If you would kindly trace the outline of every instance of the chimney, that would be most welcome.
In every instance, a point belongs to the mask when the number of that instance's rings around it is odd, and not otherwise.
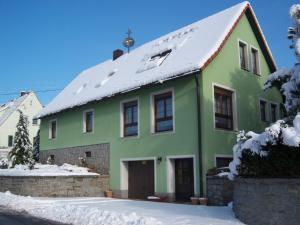
[[[123,51],[121,49],[117,49],[113,51],[113,60],[115,60],[121,56],[123,55]]]
[[[24,96],[25,95],[29,93],[26,91],[21,91],[20,96]]]

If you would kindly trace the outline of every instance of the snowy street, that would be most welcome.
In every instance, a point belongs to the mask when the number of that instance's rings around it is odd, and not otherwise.
[[[129,200],[113,199],[99,197],[95,198],[35,198],[18,196],[7,193],[0,193],[0,205],[8,207],[18,211],[24,210],[30,214],[39,217],[53,220],[64,223],[71,223],[75,225],[151,225],[162,225],[166,224],[179,225],[242,225],[243,223],[234,218],[231,208],[227,207],[213,207],[176,204]]]

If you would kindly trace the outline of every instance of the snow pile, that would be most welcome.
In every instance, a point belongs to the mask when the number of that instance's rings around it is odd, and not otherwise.
[[[64,164],[61,166],[53,165],[35,164],[33,169],[29,169],[28,165],[17,165],[13,168],[5,169],[1,169],[0,172],[0,176],[61,176],[92,175],[100,175],[96,173],[92,173],[88,171],[88,168],[80,167],[68,164]]]
[[[69,224],[80,225],[159,225],[162,223],[152,218],[147,218],[139,216],[135,213],[125,214],[109,211],[105,211],[95,207],[90,207],[78,205],[65,205],[51,204],[47,205],[39,204],[39,200],[32,199],[31,197],[23,197],[14,195],[8,192],[4,193],[0,193],[0,205],[4,206],[9,207],[15,210],[22,211],[24,210],[30,214],[34,216],[46,219],[53,220],[63,223]]]
[[[262,134],[257,134],[251,131],[247,133],[243,131],[238,135],[237,139],[237,143],[233,148],[233,153],[234,157],[232,161],[229,166],[231,172],[229,176],[230,179],[233,179],[238,173],[237,169],[241,162],[240,158],[241,158],[244,150],[250,150],[253,154],[257,154],[261,156],[266,156],[267,152],[262,149],[262,146],[267,146],[267,144],[275,145],[279,139],[282,139],[282,143],[288,146],[299,147],[300,143],[300,114],[299,112],[293,121],[293,126],[288,126],[283,120],[279,120],[275,123],[265,129],[265,132],[261,133]]]

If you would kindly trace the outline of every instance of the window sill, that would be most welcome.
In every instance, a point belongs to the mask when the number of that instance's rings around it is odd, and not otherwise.
[[[151,135],[155,136],[158,135],[171,134],[175,134],[175,130],[171,130],[169,131],[154,132],[151,132]]]
[[[240,131],[238,129],[228,130],[229,129],[216,128],[215,126],[214,130],[220,132],[221,132],[236,133]]]
[[[121,136],[120,139],[123,140],[137,139],[139,139],[139,135],[135,135],[133,136]]]
[[[83,131],[82,133],[85,135],[94,134],[94,131],[88,132]]]

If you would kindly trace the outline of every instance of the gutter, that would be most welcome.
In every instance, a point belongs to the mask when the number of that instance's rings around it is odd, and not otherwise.
[[[201,123],[201,119],[200,92],[199,84],[198,75],[196,72],[194,77],[195,79],[196,89],[196,96],[197,114],[197,133],[198,151],[198,155],[199,171],[199,175],[200,193],[200,197],[203,197],[204,190],[203,179],[203,168],[202,145],[202,140]],[[200,71],[200,76],[201,74],[201,69]]]

